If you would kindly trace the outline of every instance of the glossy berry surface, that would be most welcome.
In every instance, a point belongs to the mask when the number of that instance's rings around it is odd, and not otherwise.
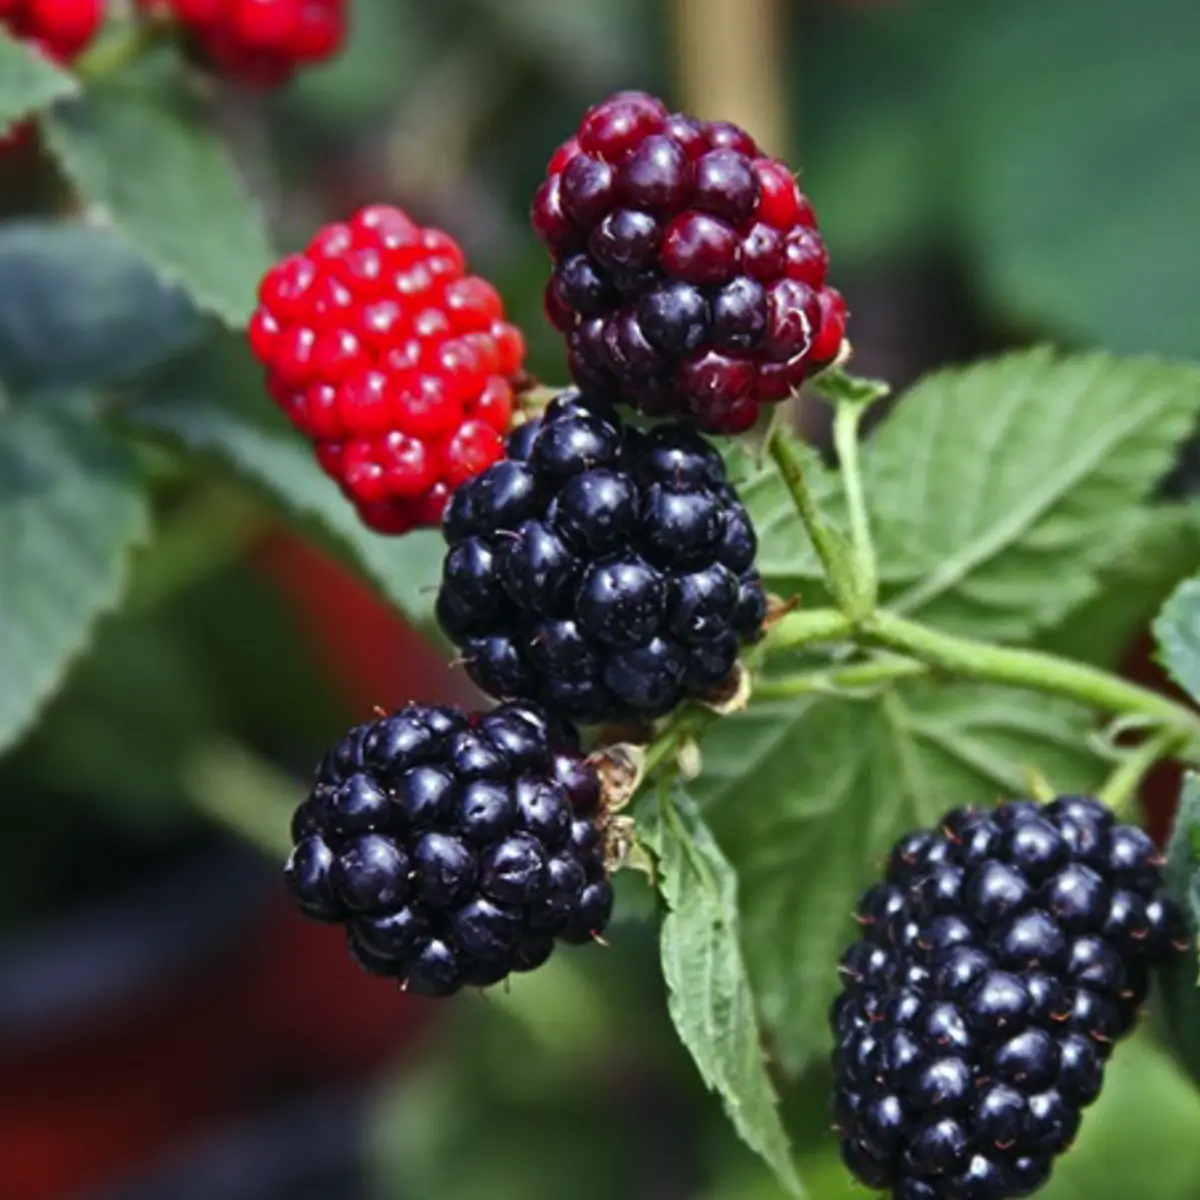
[[[321,228],[304,252],[285,259],[264,275],[248,333],[251,349],[267,369],[267,390],[300,431],[313,440],[319,463],[354,504],[363,522],[380,533],[400,534],[417,527],[436,526],[454,489],[502,457],[524,355],[522,334],[505,320],[500,297],[487,281],[466,274],[460,247],[441,230],[419,227],[397,208],[371,205],[348,221]]]
[[[459,646],[466,669],[477,685],[498,698],[528,698],[581,723],[653,717],[669,712],[684,698],[711,696],[729,680],[742,642],[756,636],[765,615],[765,591],[752,564],[757,543],[748,516],[727,481],[721,457],[697,432],[679,423],[662,424],[646,433],[625,424],[603,397],[570,390],[555,398],[540,417],[517,430],[509,441],[509,457],[459,489],[445,515],[448,544],[436,610],[446,634]]]
[[[843,1140],[843,1158],[860,1181],[896,1197],[935,1200],[1028,1196],[1049,1177],[1054,1157],[1069,1147],[1079,1127],[1082,1109],[1098,1098],[1112,1044],[1130,1030],[1147,995],[1147,968],[1186,945],[1182,918],[1161,890],[1160,860],[1150,839],[1134,827],[1116,824],[1111,813],[1091,797],[1068,796],[1043,807],[1018,801],[993,810],[956,809],[937,828],[906,835],[892,850],[886,877],[862,895],[856,915],[863,934],[843,955],[840,967],[844,988],[829,1013],[836,1040],[834,1117]]]
[[[292,819],[293,849],[284,872],[289,890],[302,911],[314,919],[344,925],[352,954],[368,971],[395,979],[419,995],[448,996],[466,986],[489,986],[515,971],[531,970],[549,958],[557,940],[582,944],[600,935],[611,915],[613,896],[606,872],[604,825],[597,774],[581,753],[576,732],[530,704],[508,704],[479,715],[415,704],[352,730],[324,757],[311,792]]]
[[[762,404],[781,400],[839,354],[847,311],[839,293],[826,284],[828,257],[810,205],[785,164],[764,155],[747,133],[730,124],[692,120],[643,93],[623,92],[589,109],[576,133],[555,154],[531,208],[534,228],[554,259],[553,275],[546,291],[547,314],[567,340],[571,371],[580,386],[606,388],[649,415],[685,417],[707,433],[738,433],[752,426]]]
[[[350,0],[137,0],[138,8],[157,18],[173,20],[184,35],[195,58],[211,71],[252,89],[271,89],[286,83],[297,69],[327,61],[340,51],[346,39]]]

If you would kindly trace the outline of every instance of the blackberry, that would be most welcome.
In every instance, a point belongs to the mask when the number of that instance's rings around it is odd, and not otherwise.
[[[756,636],[764,620],[767,598],[753,565],[757,542],[749,517],[727,481],[721,456],[693,430],[674,422],[644,432],[624,424],[604,397],[570,390],[554,398],[541,416],[520,427],[508,441],[508,458],[461,485],[447,508],[444,525],[448,546],[436,608],[442,628],[461,649],[467,672],[478,686],[498,698],[527,698],[584,723],[663,715],[687,697],[711,696],[732,675],[741,642]]]
[[[293,898],[308,917],[344,925],[352,955],[370,972],[397,979],[419,995],[447,996],[469,985],[485,986],[544,963],[558,940],[580,944],[596,938],[610,919],[613,896],[606,869],[606,828],[597,772],[581,753],[576,732],[529,704],[506,704],[486,713],[468,715],[453,709],[414,705],[349,731],[321,763],[311,794],[298,808],[292,827],[294,847],[284,873]]]
[[[753,425],[761,405],[785,398],[810,374],[834,360],[843,340],[847,309],[839,293],[826,284],[828,257],[811,208],[785,163],[764,156],[749,135],[735,126],[671,114],[660,101],[639,92],[622,92],[588,110],[576,134],[555,152],[531,210],[534,229],[553,255],[554,270],[546,291],[546,313],[567,339],[571,372],[579,386],[615,389],[621,399],[654,416],[684,416],[709,433],[737,433]]]
[[[1020,800],[993,810],[958,809],[947,814],[936,829],[905,835],[891,852],[886,879],[863,894],[856,914],[863,934],[842,956],[843,989],[829,1012],[836,1040],[833,1112],[847,1165],[864,1184],[890,1191],[895,1200],[1002,1199],[1029,1195],[1049,1177],[1054,1157],[1069,1146],[1079,1127],[1082,1109],[1097,1099],[1112,1044],[1130,1030],[1147,995],[1147,969],[1187,943],[1181,915],[1162,891],[1159,859],[1150,838],[1131,826],[1119,825],[1096,799],[1071,795],[1042,807]]]

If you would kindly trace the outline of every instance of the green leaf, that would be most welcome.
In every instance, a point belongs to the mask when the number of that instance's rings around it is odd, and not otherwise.
[[[1179,581],[1200,571],[1200,505],[1161,504],[1140,511],[1117,555],[1098,574],[1098,589],[1092,597],[1070,612],[1038,642],[1043,649],[1070,658],[1114,669],[1120,662]]]
[[[1098,353],[1060,358],[1048,349],[1034,349],[963,369],[940,372],[923,380],[903,400],[866,449],[864,473],[881,559],[896,574],[913,573],[916,581],[889,595],[889,607],[952,631],[1004,640],[1024,640],[1057,621],[1096,593],[1098,572],[1116,556],[1138,521],[1138,507],[1173,462],[1178,445],[1191,430],[1200,407],[1200,368],[1121,359]]]
[[[1164,606],[1154,623],[1154,634],[1158,644],[1158,658],[1175,681],[1195,700],[1200,701],[1200,578],[1192,578],[1181,583]]]
[[[1179,1060],[1200,1085],[1200,962],[1198,958],[1200,940],[1200,775],[1190,772],[1185,775],[1174,825],[1167,847],[1167,860],[1163,871],[1165,888],[1184,913],[1196,948],[1159,969],[1156,1017]]]
[[[1200,290],[1196,285],[1194,225],[1200,206],[1200,141],[1178,137],[1178,114],[1200,111],[1200,72],[1196,72],[1195,48],[1200,40],[1200,8],[1189,0],[1144,0],[1132,22],[1126,0],[1090,0],[1085,11],[1070,4],[1044,4],[1036,0],[1009,0],[972,11],[949,47],[939,40],[942,108],[957,123],[957,138],[942,150],[955,166],[950,195],[986,292],[1011,318],[1130,354],[1148,352],[1194,357],[1200,354]]]
[[[64,676],[73,659],[85,648],[96,620],[117,604],[124,586],[130,549],[148,533],[148,511],[132,457],[87,415],[56,408],[26,408],[0,413],[0,561],[3,571],[0,604],[0,750],[23,734]]]
[[[165,88],[135,87],[115,81],[92,88],[83,98],[58,108],[44,123],[48,143],[70,179],[85,197],[99,219],[110,222],[166,281],[178,284],[203,308],[233,325],[245,325],[254,307],[257,282],[272,260],[262,217],[238,175],[232,159],[204,116],[178,92]]]
[[[17,387],[58,388],[125,381],[181,350],[200,335],[201,326],[190,303],[181,291],[167,287],[111,232],[73,223],[16,220],[0,226],[0,378]]]
[[[985,804],[1026,792],[1030,771],[1036,771],[1060,790],[1086,790],[1100,781],[1104,771],[1084,747],[1089,718],[1074,706],[1034,694],[972,685],[938,686],[916,681],[871,699],[816,699],[762,704],[717,723],[702,741],[703,771],[690,788],[739,877],[744,947],[763,1013],[783,1065],[796,1072],[827,1045],[826,1012],[838,986],[835,961],[854,935],[850,913],[895,840],[907,830],[932,824],[951,807],[971,803]]]
[[[384,595],[414,621],[433,628],[433,598],[440,575],[444,546],[439,530],[420,530],[397,539],[376,534],[360,523],[354,509],[319,467],[307,442],[280,421],[268,423],[276,414],[260,385],[257,369],[240,349],[233,349],[231,361],[216,362],[201,354],[185,359],[180,369],[153,384],[153,396],[122,411],[122,418],[135,428],[166,436],[177,446],[215,457],[289,514],[328,536],[353,558]]]
[[[13,38],[4,27],[0,25],[0,134],[5,133],[17,121],[58,101],[78,94],[78,85],[71,75],[56,68],[43,56],[34,52],[24,43]]]
[[[736,876],[688,796],[682,790],[662,795],[644,830],[645,841],[658,860],[660,889],[668,909],[661,931],[661,951],[670,1012],[681,1039],[693,1057],[706,1085],[719,1095],[740,1137],[768,1163],[789,1195],[804,1196],[779,1113],[777,1097],[766,1067],[752,993],[740,947]]]

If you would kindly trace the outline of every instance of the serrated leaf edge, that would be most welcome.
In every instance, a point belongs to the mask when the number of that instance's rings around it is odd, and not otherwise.
[[[195,301],[198,309],[215,317],[230,329],[238,330],[246,327],[253,312],[253,298],[244,311],[234,312],[218,297],[209,293],[207,288],[194,286],[178,269],[163,260],[150,248],[139,243],[106,205],[91,199],[78,170],[78,163],[51,114],[51,118],[43,122],[43,135],[48,148],[80,195],[86,197],[86,218],[119,236],[129,249],[149,266],[165,285],[178,288]],[[265,218],[258,200],[252,193],[233,155],[226,144],[214,135],[213,142],[216,150],[224,159],[241,199],[255,220],[265,225]]]

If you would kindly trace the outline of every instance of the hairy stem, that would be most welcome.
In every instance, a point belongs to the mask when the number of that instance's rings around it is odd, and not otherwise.
[[[103,38],[77,60],[72,69],[82,80],[96,82],[118,74],[172,34],[172,23],[163,19],[144,18],[123,23],[116,28],[112,34]]]
[[[1200,737],[1200,715],[1158,693],[1101,670],[1044,652],[1005,647],[943,633],[882,610],[865,621],[860,634],[866,642],[902,653],[955,676],[1061,695],[1090,707],[1120,714],[1141,716],[1189,741]]]
[[[750,653],[757,659],[767,658],[782,651],[798,649],[817,644],[841,641],[849,638],[853,629],[852,621],[840,610],[832,608],[818,608],[809,610],[794,611],[783,616],[770,627],[764,641]]]
[[[878,591],[878,575],[875,549],[865,497],[859,459],[859,434],[861,421],[866,409],[866,404],[845,402],[837,405],[834,421],[834,441],[843,481],[847,505],[855,568],[856,596],[868,612],[875,607]]]
[[[769,450],[823,568],[831,590],[840,607],[849,612],[859,612],[858,591],[849,558],[835,531],[828,525],[807,485],[800,456],[793,442],[780,427],[770,439]]]

